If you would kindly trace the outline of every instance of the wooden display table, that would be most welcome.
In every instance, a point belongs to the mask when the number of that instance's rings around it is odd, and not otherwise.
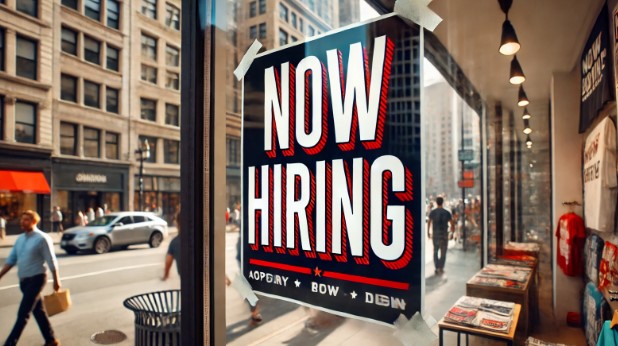
[[[457,345],[460,346],[460,334],[466,334],[466,345],[468,345],[468,336],[473,335],[495,340],[506,342],[507,345],[512,346],[514,345],[517,326],[519,319],[522,306],[519,304],[515,304],[513,312],[513,318],[508,333],[504,333],[494,332],[489,330],[469,327],[462,325],[446,322],[445,322],[443,317],[438,323],[439,329],[439,345],[444,346],[444,337],[443,333],[445,330],[455,332],[457,333]]]
[[[526,281],[519,287],[505,287],[493,286],[482,283],[475,282],[476,276],[469,280],[466,285],[466,295],[468,296],[484,298],[502,301],[512,302],[521,305],[521,315],[519,319],[518,334],[522,340],[528,336],[529,332],[529,328],[532,323],[532,314],[530,314],[531,288],[534,284],[534,277],[535,273],[533,268],[528,276]],[[515,269],[520,267],[512,267]]]

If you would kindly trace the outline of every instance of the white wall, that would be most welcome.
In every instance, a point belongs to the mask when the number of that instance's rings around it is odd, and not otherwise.
[[[556,230],[558,218],[567,211],[561,202],[568,201],[576,201],[583,203],[581,149],[584,137],[578,134],[580,106],[579,101],[579,70],[575,68],[570,72],[564,72],[554,73],[551,82],[551,123],[552,143],[551,147],[552,155],[552,186],[553,194],[552,207],[553,211],[552,232]],[[580,311],[580,305],[584,284],[581,277],[566,277],[557,266],[555,246],[557,240],[554,234],[552,254],[554,267],[554,303],[554,312],[557,323],[566,325],[566,312],[571,311]],[[582,210],[580,206],[574,211],[582,217]]]

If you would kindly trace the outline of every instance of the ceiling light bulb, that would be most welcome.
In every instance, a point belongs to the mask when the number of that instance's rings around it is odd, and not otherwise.
[[[504,55],[511,55],[515,54],[519,51],[520,47],[520,43],[519,42],[516,34],[514,28],[508,19],[504,21],[502,28],[501,43],[500,42],[499,52]]]
[[[516,56],[514,56],[512,62],[511,60],[510,75],[510,83],[513,84],[517,85],[523,83],[526,79],[520,64],[519,63]]]
[[[526,144],[528,147],[532,146],[532,142],[530,136],[528,135],[526,139]]]
[[[518,106],[523,107],[527,106],[529,103],[529,101],[525,92],[523,88],[523,85],[520,85],[518,95]]]
[[[529,120],[527,119],[525,119],[524,122],[524,126],[523,133],[527,135],[531,133],[532,131],[529,124]]]
[[[527,106],[524,110],[522,117],[523,120],[530,119],[531,117],[531,116],[529,112],[528,113]]]

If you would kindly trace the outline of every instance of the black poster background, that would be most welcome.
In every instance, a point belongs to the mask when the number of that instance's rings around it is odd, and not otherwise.
[[[593,88],[589,96],[584,95],[584,79],[590,72],[585,73],[583,67],[580,69],[581,75],[580,92],[580,117],[579,132],[582,133],[590,126],[606,102],[613,99],[615,90],[614,91],[612,64],[613,60],[611,57],[612,53],[609,43],[609,25],[607,5],[604,5],[599,15],[584,47],[581,58],[582,66],[586,57],[591,50],[599,34],[601,34],[601,52],[606,51],[606,57],[599,57],[600,63],[605,66],[601,73],[601,77],[600,83]]]
[[[244,77],[244,90],[242,188],[242,273],[256,292],[262,293],[344,315],[365,318],[391,324],[402,313],[409,318],[421,308],[421,268],[424,262],[421,257],[421,238],[424,231],[424,219],[420,219],[422,211],[420,152],[420,114],[419,27],[403,20],[395,15],[380,17],[374,22],[351,28],[257,57]],[[369,265],[359,265],[348,255],[348,263],[307,258],[302,253],[297,256],[263,252],[262,247],[257,251],[251,250],[247,242],[248,199],[248,167],[254,166],[258,171],[262,165],[302,163],[315,173],[316,161],[324,160],[329,163],[334,159],[344,159],[352,171],[352,158],[363,157],[370,165],[377,158],[384,155],[393,155],[399,158],[405,167],[412,173],[413,197],[411,201],[401,202],[390,191],[388,203],[394,205],[406,205],[412,213],[413,225],[412,259],[404,268],[393,270],[386,268],[370,249]],[[374,38],[385,35],[395,44],[389,83],[384,139],[381,149],[367,151],[360,143],[357,135],[355,150],[344,152],[335,145],[330,93],[328,89],[328,138],[324,149],[317,155],[309,156],[296,144],[294,157],[283,156],[278,148],[276,158],[270,159],[264,150],[264,70],[272,66],[278,71],[285,61],[297,67],[299,61],[308,56],[316,56],[328,71],[326,50],[337,49],[341,51],[345,81],[350,44],[360,42],[368,55],[370,70],[372,61]],[[323,274],[329,271],[409,284],[407,289],[395,288],[318,276],[313,273],[300,273],[250,264],[250,259],[255,259],[321,270]],[[288,277],[286,287],[251,278],[250,273],[256,271]],[[339,287],[337,296],[312,292],[311,282]],[[405,310],[391,307],[391,297],[405,301]],[[367,291],[373,295],[374,303],[365,303]],[[298,288],[293,282],[297,280],[302,283]],[[382,305],[375,305],[379,298]],[[309,217],[316,218],[315,211]],[[358,295],[352,299],[352,291]]]

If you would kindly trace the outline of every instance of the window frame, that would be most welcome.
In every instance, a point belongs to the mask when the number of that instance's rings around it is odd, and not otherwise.
[[[101,0],[84,0],[84,15],[89,18],[96,21],[100,22],[101,20]],[[96,10],[91,6],[90,5],[94,4],[98,5]],[[96,12],[96,16],[95,18],[95,14]]]
[[[261,40],[262,39],[266,38],[267,34],[267,24],[265,23],[260,23],[258,26],[258,36]]]
[[[140,38],[141,46],[141,57],[153,61],[157,61],[158,56],[157,52],[158,46],[158,38],[154,37],[143,32],[141,32],[141,40]]]
[[[113,29],[118,30],[120,30],[121,7],[121,3],[117,0],[107,0],[106,9],[106,26]],[[116,11],[110,11],[110,4],[112,4],[113,3],[117,4],[116,5]],[[110,20],[115,21],[115,26],[111,25],[110,24]],[[113,15],[117,16],[116,17],[115,20],[113,19]],[[112,14],[112,16],[109,15]]]
[[[120,70],[120,49],[115,47],[108,44],[106,48],[106,69],[113,71],[119,72]],[[110,67],[110,52],[113,52],[111,51],[115,51],[117,55],[115,59],[111,59],[111,61],[115,61],[114,63],[116,68]]]
[[[5,28],[1,27],[0,28],[0,71],[5,71],[5,62],[6,46],[5,48],[6,42],[6,32]]]
[[[26,14],[35,18],[39,18],[39,1],[37,0],[16,0],[15,3],[15,8],[18,12]],[[25,3],[28,2],[28,5],[33,5],[24,7],[23,4]],[[22,6],[19,5],[22,4]]]
[[[171,139],[164,139],[163,143],[164,153],[164,163],[167,164],[179,164],[180,162],[180,141]],[[172,154],[170,149],[172,149],[171,145],[175,145],[175,157],[171,157],[171,153]]]
[[[30,38],[26,36],[20,35],[16,35],[16,47],[15,51],[16,59],[16,67],[15,72],[17,76],[34,80],[38,80],[38,74],[39,46],[38,48],[39,41]],[[19,44],[20,40],[27,42],[33,45],[34,49],[34,59],[32,60],[26,57],[19,57]],[[20,74],[20,66],[23,70],[24,64],[32,63],[33,73],[34,76]]]
[[[158,68],[147,64],[142,63],[141,66],[141,74],[140,78],[141,80],[152,84],[157,85],[158,81]],[[143,74],[146,70],[146,72],[150,71],[154,72],[153,74],[153,78],[147,78],[151,76]]]
[[[279,2],[278,11],[279,9],[279,17],[280,19],[286,21],[284,22],[289,22],[289,8],[281,2]]]
[[[168,125],[179,127],[180,125],[180,106],[175,104],[169,103],[165,103],[165,124]],[[174,112],[167,111],[175,108],[175,115]]]
[[[288,44],[289,38],[289,34],[284,30],[280,28],[279,31],[278,40],[279,38],[279,46],[283,46],[287,44]],[[285,38],[284,42],[282,44],[282,38]]]
[[[84,41],[83,47],[84,53],[83,51],[84,56],[83,57],[85,61],[101,66],[101,53],[102,49],[101,48],[103,43],[97,39],[96,39],[91,36],[87,35],[83,35],[83,43]],[[89,49],[89,42],[97,44],[97,51]],[[92,58],[96,56],[96,60]]]
[[[84,106],[100,109],[101,107],[101,84],[96,82],[84,79],[83,82],[83,102]],[[88,96],[89,95],[88,90],[88,85],[91,85],[96,86],[97,90],[96,97],[97,95],[96,102],[91,104],[90,105]]]
[[[150,151],[150,155],[149,158],[144,160],[144,162],[152,163],[156,163],[157,149],[157,144],[158,138],[156,137],[142,135],[138,135],[138,143],[143,143],[145,139],[147,139],[149,144]]]
[[[64,53],[69,54],[74,56],[78,56],[79,42],[79,34],[77,31],[70,28],[66,26],[62,26],[61,29],[61,51]],[[70,42],[65,39],[65,33],[74,35],[74,43]],[[71,45],[73,51],[69,51],[65,49],[66,44],[67,45]]]
[[[259,14],[265,14],[266,12],[267,5],[266,0],[258,0],[258,4]]]
[[[37,129],[38,125],[38,110],[39,112],[38,106],[36,103],[24,100],[15,100],[15,128],[14,132],[15,136],[14,137],[16,142],[20,143],[37,144],[37,137],[38,133]],[[33,110],[32,119],[33,119],[32,123],[27,123],[22,121],[18,121],[18,109],[20,104],[31,106]],[[17,136],[18,124],[23,126],[32,127],[32,141],[27,141],[19,140],[19,137]]]
[[[84,126],[83,131],[83,156],[91,158],[101,158],[101,130],[96,128]],[[87,144],[89,143],[96,144],[96,156],[92,156],[88,154],[89,147]],[[96,134],[96,138],[90,138],[86,135],[90,132]]]
[[[76,103],[78,102],[79,92],[78,83],[79,85],[79,78],[75,76],[69,74],[61,73],[61,82],[60,95],[60,99],[64,101]],[[73,81],[72,82],[72,98],[70,94],[66,94],[65,84],[64,82],[69,80]]]
[[[108,86],[107,85],[105,90],[106,94],[106,104],[105,108],[106,112],[117,114],[119,114],[120,98],[120,89],[115,88]],[[110,90],[113,94],[115,91],[115,109],[110,109]]]
[[[140,119],[149,121],[153,122],[157,122],[157,100],[144,97],[140,97]],[[152,105],[152,107],[145,107],[145,105]]]
[[[79,0],[62,0],[61,3],[62,6],[78,11],[79,9]]]
[[[157,0],[142,0],[141,4],[141,8],[140,12],[147,17],[152,19],[155,20],[157,19]]]
[[[176,90],[180,90],[180,74],[177,72],[170,71],[166,71],[166,79],[165,86],[167,89]]]
[[[59,143],[60,149],[60,154],[63,155],[77,156],[77,134],[78,128],[77,124],[68,122],[61,121],[60,124],[60,145]],[[68,148],[63,145],[63,139],[68,139],[67,138],[72,139],[72,149],[69,153],[65,148]],[[72,131],[72,135],[67,135],[64,130],[70,126]]]
[[[180,31],[181,12],[179,8],[171,4],[166,2],[166,12],[165,25],[170,28],[177,31]]]
[[[120,134],[115,132],[110,132],[106,131],[105,134],[105,158],[107,159],[114,160],[118,160],[120,156],[120,151],[119,153],[120,147]],[[111,149],[110,151],[109,149],[110,145],[115,147],[115,156],[110,156]],[[110,136],[115,137],[115,141],[110,140]]]
[[[249,18],[252,18],[257,16],[257,1],[252,1],[251,3],[250,1],[249,12]]]
[[[166,65],[170,67],[179,67],[180,65],[180,49],[168,44],[166,44]],[[170,60],[172,60],[172,62],[170,65]]]

